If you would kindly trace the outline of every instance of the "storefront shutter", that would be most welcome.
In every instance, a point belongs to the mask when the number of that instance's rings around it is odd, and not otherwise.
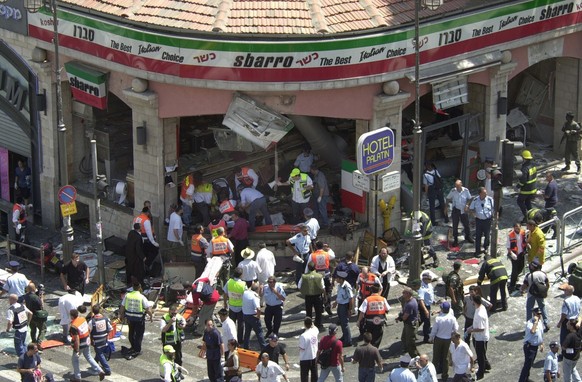
[[[28,158],[31,158],[31,141],[21,128],[0,109],[0,138],[1,136],[0,145],[10,151],[21,155]]]

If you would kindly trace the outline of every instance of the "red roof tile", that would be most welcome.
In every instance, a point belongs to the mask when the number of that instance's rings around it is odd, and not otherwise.
[[[254,33],[275,35],[280,34],[321,35],[320,28],[329,34],[362,31],[383,26],[395,26],[412,22],[414,18],[415,0],[312,0],[308,2],[304,0],[270,1],[262,0],[59,0],[59,4],[69,4],[90,10],[92,14],[99,13],[111,16],[123,16],[127,19],[152,26],[171,27],[192,31],[212,32],[214,28],[222,33],[243,34]],[[483,0],[444,0],[445,4],[435,11],[422,10],[421,18],[430,17],[461,10],[483,4]],[[490,5],[501,0],[490,0]]]

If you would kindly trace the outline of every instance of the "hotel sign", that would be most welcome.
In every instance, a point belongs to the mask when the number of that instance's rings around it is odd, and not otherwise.
[[[358,169],[362,174],[369,175],[386,169],[392,164],[394,157],[394,133],[388,126],[368,133],[362,134],[358,140],[357,149],[357,165]]]

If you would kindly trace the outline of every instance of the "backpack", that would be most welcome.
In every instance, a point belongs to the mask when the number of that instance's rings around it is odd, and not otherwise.
[[[539,298],[546,298],[548,295],[548,287],[544,279],[543,283],[539,281],[534,281],[533,276],[530,272],[530,275],[531,285],[529,289],[529,293],[533,296]]]
[[[329,348],[326,349],[322,351],[319,355],[317,363],[321,366],[322,369],[328,368],[331,364],[331,360],[332,352],[335,347],[337,340],[334,340]]]
[[[204,302],[209,302],[211,298],[214,291],[213,287],[210,284],[206,282],[197,282],[195,286],[195,287],[194,291],[200,294],[200,300]]]

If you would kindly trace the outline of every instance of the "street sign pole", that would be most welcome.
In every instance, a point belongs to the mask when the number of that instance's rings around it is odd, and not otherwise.
[[[94,207],[94,213],[96,221],[96,236],[97,242],[96,249],[98,261],[98,269],[99,285],[105,285],[105,276],[103,252],[103,243],[102,224],[100,204],[100,199],[98,196],[98,188],[97,184],[98,180],[98,172],[97,149],[96,140],[92,139],[91,141],[92,155],[93,161],[92,165],[93,169],[93,185]]]

